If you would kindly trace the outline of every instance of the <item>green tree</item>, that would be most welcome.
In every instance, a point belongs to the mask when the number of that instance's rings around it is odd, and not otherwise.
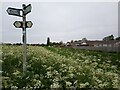
[[[103,42],[104,41],[114,40],[114,36],[112,35],[108,36],[107,36],[103,38]]]
[[[116,40],[120,40],[120,37],[117,37]]]
[[[47,41],[47,46],[51,45],[50,44],[50,38],[48,36]]]

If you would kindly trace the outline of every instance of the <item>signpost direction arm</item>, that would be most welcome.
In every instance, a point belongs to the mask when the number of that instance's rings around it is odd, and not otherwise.
[[[24,15],[25,15],[31,12],[31,7],[32,9],[31,4],[30,4],[24,7],[25,12],[24,10]]]
[[[22,9],[18,9],[9,7],[7,10],[7,13],[10,15],[18,16],[22,17],[22,14],[21,16],[20,11],[22,11]]]

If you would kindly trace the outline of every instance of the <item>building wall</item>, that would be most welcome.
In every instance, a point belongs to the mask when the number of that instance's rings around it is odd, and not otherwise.
[[[98,47],[86,46],[75,46],[72,48],[80,49],[93,50],[102,51],[115,52],[120,52],[120,47]]]

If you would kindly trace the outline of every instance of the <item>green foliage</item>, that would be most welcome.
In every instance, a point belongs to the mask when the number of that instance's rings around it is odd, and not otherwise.
[[[50,38],[48,36],[47,41],[47,46],[51,45],[50,44]]]
[[[116,40],[120,40],[120,37],[117,37]]]
[[[81,50],[69,48],[70,49],[64,48],[57,48],[49,46],[49,47],[32,46],[28,46],[27,49],[27,70],[25,75],[23,77],[22,70],[22,61],[23,57],[22,52],[22,46],[15,46],[3,45],[3,50],[2,67],[3,73],[2,71],[3,76],[2,77],[2,84],[3,88],[29,88],[29,89],[34,87],[35,88],[47,89],[54,88],[63,88],[63,89],[72,87],[73,86],[76,88],[97,88],[95,89],[104,88],[118,88],[119,82],[118,80],[119,76],[118,77],[120,69],[119,71],[117,60],[117,54],[115,53],[100,52],[84,50]]]
[[[114,40],[114,36],[113,35],[109,35],[111,36],[104,37],[103,40],[104,41]]]

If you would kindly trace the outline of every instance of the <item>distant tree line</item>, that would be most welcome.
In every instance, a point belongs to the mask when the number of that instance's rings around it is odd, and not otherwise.
[[[62,46],[63,44],[63,42],[62,41],[58,42],[51,42],[49,37],[47,37],[47,43],[45,44],[42,43],[42,44],[37,43],[39,44],[26,44],[29,46]],[[112,35],[110,35],[105,37],[104,36],[103,41],[116,40],[120,40],[120,37],[114,38],[114,36]],[[1,44],[10,45],[22,45],[22,43],[13,43],[15,44],[9,43],[3,43]],[[83,43],[87,41],[86,37],[85,39],[84,37],[82,40]],[[71,40],[71,44],[73,41],[74,40]]]
[[[114,39],[114,36],[112,35],[110,35],[105,37],[104,36],[103,41],[116,40],[120,40],[120,37],[118,37]]]
[[[63,44],[63,42],[62,41],[58,42],[50,42],[50,38],[48,36],[47,41],[47,43],[45,44],[42,43],[42,44],[37,43],[39,44],[27,44],[27,46],[59,46]],[[15,44],[9,43],[3,43],[1,44],[8,45],[18,45],[19,46],[24,44],[21,43],[13,43]]]

